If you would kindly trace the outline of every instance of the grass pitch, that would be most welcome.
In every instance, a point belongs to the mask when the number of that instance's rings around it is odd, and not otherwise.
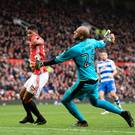
[[[77,120],[71,116],[68,112],[62,105],[58,106],[50,105],[40,105],[42,104],[38,105],[38,106],[43,115],[45,116],[48,122],[46,125],[41,125],[27,124],[23,125],[18,123],[18,121],[22,119],[24,117],[25,113],[21,105],[12,105],[0,106],[0,135],[135,135],[135,128],[129,128],[126,122],[119,116],[111,113],[106,115],[101,115],[100,113],[104,110],[95,108],[88,104],[78,104],[78,106],[80,110],[85,117],[89,124],[89,127],[83,128],[75,127],[74,124]],[[126,104],[122,106],[125,109],[130,110],[135,120],[135,104]]]

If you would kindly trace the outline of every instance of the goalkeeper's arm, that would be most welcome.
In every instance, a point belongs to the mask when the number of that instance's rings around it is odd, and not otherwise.
[[[103,40],[106,44],[113,43],[115,42],[115,38],[114,34],[109,34],[103,38]]]
[[[57,64],[55,60],[55,58],[47,61],[41,61],[37,60],[36,63],[36,67],[34,68],[39,68],[43,66],[48,66],[52,65]]]

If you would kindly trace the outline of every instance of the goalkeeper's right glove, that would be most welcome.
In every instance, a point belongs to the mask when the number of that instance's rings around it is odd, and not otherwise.
[[[43,65],[44,67],[44,63],[42,61],[36,60],[35,69],[40,69]]]

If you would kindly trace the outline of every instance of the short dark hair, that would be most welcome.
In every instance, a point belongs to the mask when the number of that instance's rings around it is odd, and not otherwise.
[[[106,49],[102,49],[99,53],[108,53]]]
[[[38,31],[38,27],[35,25],[31,25],[27,27],[27,31],[28,30]]]

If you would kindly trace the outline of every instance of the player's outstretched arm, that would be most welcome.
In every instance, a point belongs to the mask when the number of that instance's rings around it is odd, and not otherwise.
[[[38,69],[43,66],[48,66],[52,65],[57,64],[55,61],[55,59],[50,59],[52,60],[45,61],[41,61],[37,60],[36,63],[35,69]]]
[[[64,62],[73,58],[77,55],[77,52],[75,47],[72,47],[70,48],[57,56],[53,59],[47,61],[41,62],[42,61],[37,61],[36,65],[37,67],[48,66],[60,63]]]
[[[101,40],[95,40],[95,48],[103,48],[107,45],[112,44],[110,43],[115,43],[115,37],[113,33],[110,34],[110,33],[106,35],[105,35],[103,39]]]
[[[45,61],[43,62],[43,66],[47,66],[57,64],[57,62],[55,60],[55,58],[47,61]]]

